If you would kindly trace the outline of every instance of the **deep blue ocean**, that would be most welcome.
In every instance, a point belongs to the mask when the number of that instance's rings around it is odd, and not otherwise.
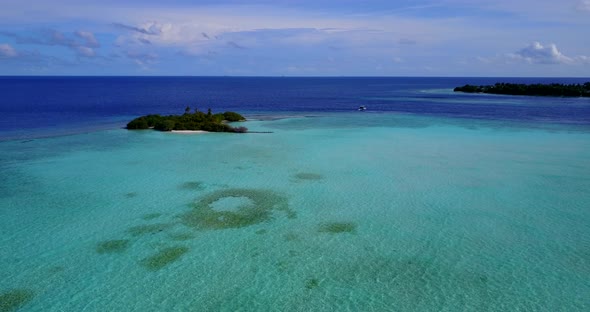
[[[452,92],[453,87],[469,84],[481,85],[499,82],[530,83],[583,83],[590,79],[574,78],[430,78],[405,77],[385,78],[374,77],[294,78],[268,77],[0,77],[0,139],[32,137],[44,135],[73,133],[122,125],[131,118],[147,114],[175,114],[183,112],[186,106],[203,110],[223,111],[230,110],[248,114],[282,112],[297,112],[301,113],[354,111],[361,105],[367,106],[369,112],[390,112],[451,117],[586,125],[590,124],[590,99],[566,98],[519,97],[476,94],[460,94]]]

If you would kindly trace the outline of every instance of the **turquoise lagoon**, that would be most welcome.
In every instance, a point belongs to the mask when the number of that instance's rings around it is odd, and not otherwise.
[[[178,134],[117,129],[33,140],[0,142],[0,263],[0,311],[275,311],[590,311],[590,129],[581,126],[530,124],[385,113],[327,114],[253,119],[245,124],[249,129],[273,133],[229,134]]]

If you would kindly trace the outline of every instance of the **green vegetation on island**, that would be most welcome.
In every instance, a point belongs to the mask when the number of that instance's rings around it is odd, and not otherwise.
[[[152,128],[161,131],[184,130],[200,130],[212,132],[231,132],[242,133],[247,132],[248,129],[244,127],[232,127],[226,122],[237,122],[247,120],[241,115],[234,112],[228,112],[213,114],[210,108],[207,113],[196,110],[192,114],[189,106],[182,115],[171,115],[167,116],[153,115],[148,115],[136,118],[127,124],[127,129],[131,130],[144,129],[148,129]]]
[[[502,83],[497,83],[493,85],[482,86],[468,85],[454,88],[454,92],[477,93],[483,93],[509,95],[545,96],[568,97],[590,97],[590,81],[583,84],[560,84],[556,83],[550,84],[524,84]]]

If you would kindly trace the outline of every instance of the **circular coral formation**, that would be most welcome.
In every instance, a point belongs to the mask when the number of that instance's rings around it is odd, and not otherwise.
[[[182,221],[185,225],[201,229],[217,229],[240,228],[264,222],[271,220],[273,211],[282,211],[287,213],[287,216],[291,217],[295,214],[289,210],[286,198],[270,190],[246,189],[237,188],[216,191],[205,196],[198,201],[192,210],[182,216]],[[244,203],[230,209],[219,209],[219,203],[228,202],[233,202],[226,199],[239,198],[247,199]]]

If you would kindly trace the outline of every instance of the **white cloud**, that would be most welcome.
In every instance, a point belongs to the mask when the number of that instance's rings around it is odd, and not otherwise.
[[[12,38],[19,44],[29,44],[51,46],[60,46],[68,48],[75,52],[79,56],[88,57],[92,57],[96,56],[94,48],[100,47],[100,44],[93,33],[86,31],[78,31],[71,33],[65,33],[55,30],[43,30],[28,34],[24,34],[13,32],[0,32],[0,35]]]
[[[89,48],[95,48],[100,47],[100,45],[98,41],[95,37],[93,33],[86,31],[77,31],[76,30],[75,35],[84,40],[86,42],[82,45]]]
[[[581,11],[583,11],[590,12],[590,0],[582,0],[578,2],[577,9]]]
[[[127,57],[132,60],[139,66],[144,70],[149,70],[151,65],[152,65],[158,62],[159,58],[158,54],[152,53],[145,53],[134,51],[127,51],[126,54]]]
[[[130,25],[119,23],[113,24],[125,32],[117,38],[115,44],[125,49],[136,48],[140,45],[152,45],[158,47],[171,48],[177,48],[187,54],[198,54],[193,52],[207,50],[205,46],[222,46],[221,42],[216,42],[216,40],[210,40],[219,33],[200,24],[188,22],[165,22],[151,21],[136,24],[138,25]],[[207,32],[209,38],[202,35]]]
[[[475,56],[475,60],[481,62],[481,63],[490,64],[494,62],[494,60],[493,58],[477,56],[476,58]]]
[[[254,27],[259,25],[253,23],[252,28],[241,25],[237,27],[218,25],[189,21],[160,22],[156,21],[134,24],[114,24],[124,32],[117,39],[115,44],[125,50],[136,48],[141,44],[147,50],[146,44],[152,46],[148,49],[161,48],[173,48],[185,55],[203,56],[233,48],[240,50],[251,49],[267,49],[271,47],[278,49],[287,49],[307,47],[322,48],[338,50],[381,51],[393,48],[400,42],[405,45],[411,45],[417,42],[409,39],[402,39],[397,42],[391,37],[404,38],[390,28],[417,29],[411,22],[400,20],[400,27],[388,27],[383,25],[372,28],[351,24],[348,28],[340,27],[282,27],[278,25],[274,27]],[[432,36],[430,31],[423,29],[417,31],[416,37],[421,37],[424,42],[428,42],[428,36]],[[269,20],[269,25],[275,24]],[[262,20],[260,26],[266,21]],[[430,39],[436,41],[441,39]]]
[[[124,6],[114,5],[109,0],[104,3],[82,4],[73,0],[68,5],[68,10],[64,10],[47,2],[36,0],[35,11],[43,12],[42,16],[38,16],[29,11],[16,0],[9,0],[15,3],[5,11],[0,9],[0,21],[22,15],[18,23],[51,23],[55,21],[85,20],[84,28],[93,27],[102,33],[111,31],[117,39],[115,43],[123,52],[131,50],[156,51],[164,58],[172,52],[180,52],[185,55],[210,55],[234,48],[234,52],[240,53],[236,46],[246,47],[251,54],[261,50],[282,49],[289,53],[300,47],[337,48],[360,56],[365,55],[368,59],[377,55],[388,57],[386,51],[397,49],[417,49],[411,46],[418,41],[426,49],[432,49],[432,45],[437,45],[466,36],[475,37],[482,33],[492,36],[493,32],[506,33],[496,29],[481,31],[453,15],[424,18],[418,18],[406,11],[392,12],[372,12],[364,14],[334,14],[333,12],[280,4],[256,5],[227,4],[211,5],[153,5],[145,6],[138,3],[132,3]],[[85,40],[83,46],[95,49],[90,38],[76,33],[77,41]],[[8,9],[20,11],[19,15],[15,13],[8,14]],[[106,30],[104,24],[111,28]]]
[[[75,48],[79,56],[88,57],[92,57],[96,56],[96,52],[92,48],[81,46]]]
[[[0,61],[13,62],[16,64],[19,64],[28,66],[32,66],[36,68],[46,68],[50,65],[63,66],[71,66],[74,64],[57,57],[49,55],[43,54],[37,51],[32,51],[20,48],[18,50],[13,47],[9,44],[0,44]],[[22,68],[26,68],[23,65]]]
[[[208,47],[228,46],[227,42],[215,42],[220,35],[259,31],[265,29],[273,30],[308,29],[315,31],[301,32],[284,39],[293,43],[300,42],[315,44],[335,39],[362,47],[370,43],[374,44],[393,45],[398,38],[411,38],[411,40],[401,40],[403,44],[436,42],[440,42],[459,33],[476,32],[452,16],[426,19],[421,19],[410,16],[378,14],[368,16],[358,15],[343,15],[278,5],[259,6],[253,5],[214,5],[164,6],[132,4],[123,7],[115,6],[110,3],[86,5],[81,5],[75,1],[68,5],[68,10],[60,10],[40,0],[37,10],[45,12],[44,16],[33,16],[22,11],[20,15],[30,19],[38,18],[41,23],[47,18],[54,20],[62,20],[81,19],[87,19],[89,25],[109,25],[117,27],[117,35],[125,36],[118,43],[126,41],[153,45],[157,47],[173,47],[182,50],[199,50],[202,45]],[[252,46],[251,42],[243,42],[233,38],[230,40],[247,47]],[[0,22],[8,14],[0,13]]]
[[[576,56],[574,59],[576,62],[584,64],[590,64],[590,56]]]
[[[538,42],[534,42],[530,44],[514,53],[502,54],[498,54],[495,56],[482,57],[478,56],[472,59],[482,64],[491,65],[514,65],[519,63],[523,64],[576,65],[585,65],[590,64],[590,56],[579,55],[577,56],[569,56],[562,53],[555,44],[550,44],[544,45]]]
[[[19,32],[38,41],[28,43],[65,46],[69,49],[64,57],[90,57],[116,53],[142,66],[155,65],[167,66],[179,56],[195,56],[200,59],[215,58],[220,69],[225,58],[233,60],[241,58],[276,64],[277,68],[282,68],[294,59],[304,58],[308,61],[330,56],[342,61],[345,57],[355,57],[360,63],[375,60],[390,65],[401,60],[393,57],[398,55],[408,68],[445,63],[452,57],[464,58],[481,54],[481,64],[520,64],[528,69],[527,64],[588,64],[587,57],[575,55],[588,50],[581,39],[590,25],[590,0],[568,0],[561,2],[553,0],[425,0],[415,7],[393,2],[367,0],[358,11],[344,13],[345,5],[338,3],[334,10],[327,9],[332,5],[307,6],[298,1],[254,1],[247,4],[232,0],[162,3],[155,0],[133,1],[122,5],[110,0],[63,0],[58,4],[44,0],[1,0],[0,28]],[[540,34],[548,41],[557,41],[563,53],[555,45],[533,44],[509,55],[505,54]],[[32,27],[51,27],[62,30],[64,34],[42,37],[23,30]],[[17,48],[20,54],[26,54],[23,38],[5,42]],[[558,66],[535,66],[538,71],[551,70]],[[105,42],[116,39],[115,48]],[[373,4],[381,6],[384,10],[376,10]],[[149,57],[150,53],[158,53],[159,57]],[[573,66],[568,66],[570,71],[579,70]],[[185,66],[196,66],[196,61]],[[136,51],[132,57],[127,51]],[[94,34],[99,34],[100,44]]]
[[[545,64],[571,64],[576,61],[570,57],[566,56],[559,51],[556,45],[552,43],[545,46],[538,42],[533,42],[533,43],[511,55],[510,56],[518,60],[522,60],[528,63]]]
[[[11,45],[7,44],[0,44],[0,58],[11,58],[16,57],[19,55],[18,53]]]

